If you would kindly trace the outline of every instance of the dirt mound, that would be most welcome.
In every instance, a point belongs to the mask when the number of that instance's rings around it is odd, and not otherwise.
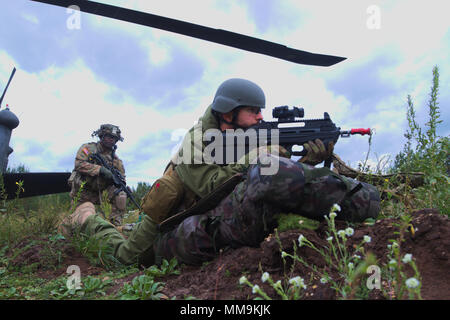
[[[163,279],[166,283],[164,293],[170,297],[175,296],[180,299],[190,296],[200,299],[252,299],[257,296],[252,294],[250,286],[239,286],[239,280],[244,274],[250,282],[258,285],[273,298],[279,297],[267,283],[262,283],[259,267],[270,274],[274,281],[285,279],[285,274],[290,275],[290,265],[284,267],[280,252],[280,243],[283,251],[293,254],[293,243],[302,234],[318,248],[327,245],[326,236],[327,225],[324,221],[317,230],[291,230],[279,234],[279,241],[272,234],[257,248],[251,248],[245,247],[224,252],[215,260],[200,267],[184,266],[179,276]],[[411,223],[414,228],[415,232],[405,233],[405,240],[401,245],[402,256],[407,253],[412,253],[422,278],[422,286],[421,293],[423,299],[450,299],[450,279],[447,274],[450,269],[449,251],[450,247],[450,222],[447,216],[440,215],[437,211],[429,209],[413,213],[413,219]],[[377,259],[377,265],[381,266],[387,263],[387,245],[392,243],[388,240],[398,238],[397,219],[383,219],[371,226],[363,225],[357,228],[346,244],[349,251],[362,241],[365,235],[371,236],[372,241],[365,244],[365,251],[374,253]],[[305,266],[301,264],[296,264],[292,276],[300,275],[308,284],[304,299],[336,299],[336,291],[330,288],[329,284],[321,284],[319,277],[311,277],[311,271]],[[303,246],[297,249],[297,255],[302,257],[311,265],[315,265],[319,269],[326,266],[325,259],[318,253],[309,247]],[[369,292],[368,299],[381,299],[386,298],[376,289]],[[337,222],[337,229],[342,229],[346,227],[346,223]],[[412,269],[405,268],[405,272],[408,276],[412,276]],[[331,270],[332,278],[338,275]]]

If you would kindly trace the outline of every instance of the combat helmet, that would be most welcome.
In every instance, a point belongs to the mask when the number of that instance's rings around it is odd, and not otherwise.
[[[265,108],[265,95],[262,89],[258,85],[251,81],[245,79],[233,78],[225,81],[220,85],[216,92],[212,105],[212,110],[219,113],[227,113],[241,106],[254,106],[262,108]]]
[[[117,138],[117,140],[122,141],[123,141],[123,137],[121,135],[121,131],[118,126],[110,124],[102,124],[99,129],[93,132],[91,136],[93,137],[97,136],[101,139],[105,134],[109,134]]]

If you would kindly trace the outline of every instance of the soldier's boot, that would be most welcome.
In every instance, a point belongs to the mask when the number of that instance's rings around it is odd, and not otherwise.
[[[361,222],[368,218],[376,218],[380,210],[380,195],[377,189],[372,185],[339,175],[327,168],[316,168],[302,163],[305,179],[304,189],[301,195],[301,203],[293,212],[315,220],[323,220],[325,215],[329,214],[331,207],[335,204],[339,204],[342,210],[337,213],[337,219],[354,222]]]
[[[95,215],[95,205],[91,202],[84,202],[76,208],[74,212],[69,216],[64,219],[58,226],[58,232],[66,237],[71,237],[73,232],[77,228],[81,228],[86,221],[89,216]]]

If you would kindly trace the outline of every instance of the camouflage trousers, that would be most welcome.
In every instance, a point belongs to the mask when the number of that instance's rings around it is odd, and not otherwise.
[[[299,214],[314,219],[320,220],[327,215],[334,204],[339,204],[341,208],[337,218],[350,221],[362,221],[369,217],[376,218],[379,212],[380,197],[376,188],[368,184],[340,176],[327,168],[317,168],[287,159],[275,157],[280,166],[276,173],[264,176],[261,171],[262,167],[260,163],[250,166],[245,180],[239,183],[230,194],[226,197],[213,209],[203,214],[188,217],[174,229],[162,234],[157,231],[157,225],[147,215],[132,233],[128,239],[124,239],[117,230],[97,216],[90,216],[83,226],[88,234],[104,239],[112,246],[115,257],[124,264],[138,263],[148,265],[175,257],[181,263],[197,265],[216,257],[220,249],[227,247],[256,246],[275,228],[275,215],[281,212]]]
[[[123,217],[126,211],[126,204],[127,196],[125,192],[121,191],[115,195],[116,187],[114,186],[110,186],[105,189],[107,196],[107,200],[111,207],[111,211],[109,215],[109,221],[117,226],[121,225]],[[77,203],[81,204],[85,202],[91,202],[96,205],[102,205],[103,203],[102,194],[103,190],[98,191],[86,189],[81,191]],[[74,201],[76,194],[73,189],[70,194],[72,201]]]
[[[217,207],[204,214],[189,217],[173,230],[160,236],[156,241],[154,247],[156,262],[174,257],[179,261],[188,264],[198,264],[213,259],[221,248],[228,247],[257,246],[275,227],[275,215],[281,212],[299,214],[313,219],[320,220],[330,212],[331,207],[335,204],[340,204],[341,210],[336,219],[358,222],[363,221],[367,218],[377,218],[379,211],[380,197],[379,193],[375,187],[352,179],[340,176],[327,168],[317,168],[284,158],[276,158],[275,161],[279,161],[279,169],[275,174],[265,175],[261,174],[261,164],[253,165],[248,170],[246,179],[237,185],[232,193],[221,201]]]

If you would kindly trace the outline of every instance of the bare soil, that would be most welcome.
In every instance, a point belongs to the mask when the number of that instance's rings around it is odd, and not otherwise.
[[[245,247],[224,251],[214,260],[201,266],[180,266],[181,274],[168,276],[157,280],[166,283],[163,292],[166,296],[181,299],[192,297],[199,299],[236,299],[240,300],[256,298],[250,287],[239,285],[239,278],[244,274],[252,284],[257,284],[274,299],[278,297],[274,291],[268,284],[261,281],[261,270],[268,272],[275,281],[284,279],[285,272],[289,275],[290,265],[284,267],[280,252],[280,244],[274,235],[270,235],[256,248]],[[449,251],[450,247],[450,220],[431,208],[413,213],[412,225],[416,231],[405,233],[405,240],[401,245],[402,256],[406,253],[412,254],[420,272],[422,284],[421,294],[423,299],[450,299],[450,278],[448,274],[450,267]],[[17,266],[35,263],[36,275],[42,278],[49,279],[63,275],[69,265],[78,265],[83,276],[100,274],[104,269],[90,265],[88,260],[66,243],[58,249],[63,253],[59,257],[60,261],[49,259],[50,246],[43,241],[38,245],[32,246],[13,259],[12,263]],[[363,224],[355,228],[354,234],[347,242],[348,249],[352,251],[355,245],[360,243],[365,235],[371,236],[371,242],[365,244],[365,251],[373,253],[377,259],[377,265],[381,266],[387,263],[387,246],[391,239],[398,239],[398,228],[394,225],[399,222],[394,219],[383,219],[370,226]],[[294,274],[303,277],[308,286],[303,299],[329,300],[338,298],[335,290],[331,289],[329,284],[322,284],[317,276],[311,276],[311,270],[298,262],[295,266]],[[301,233],[318,248],[327,245],[326,237],[327,225],[324,221],[317,230],[291,230],[278,234],[282,249],[288,253],[293,253],[293,244]],[[328,267],[322,256],[308,247],[303,246],[297,249],[297,255],[301,256],[311,265],[316,265],[319,269]],[[119,291],[124,282],[132,281],[133,277],[142,273],[137,273],[115,281],[115,285],[108,289],[108,294],[113,294]],[[374,289],[368,293],[368,299],[387,299],[379,290]],[[337,229],[344,229],[347,225],[343,222],[337,222]],[[328,269],[331,276],[337,278],[336,270]],[[409,277],[414,273],[411,268],[404,270]],[[386,287],[386,281],[381,281]]]

